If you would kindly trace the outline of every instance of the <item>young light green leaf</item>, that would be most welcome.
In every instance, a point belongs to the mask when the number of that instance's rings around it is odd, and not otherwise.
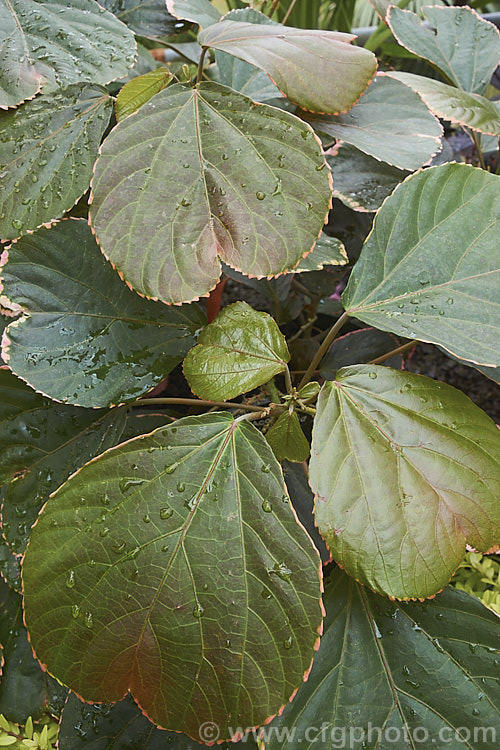
[[[57,404],[35,392],[7,370],[0,370],[0,444],[2,451],[0,462],[0,482],[6,483],[1,510],[1,521],[2,533],[12,551],[17,554],[22,554],[28,541],[31,526],[50,494],[87,461],[118,443],[125,426],[126,412],[122,409],[111,411],[80,408]]]
[[[227,739],[236,726],[255,727],[280,710],[309,669],[321,626],[319,555],[287,504],[282,472],[262,434],[246,420],[235,421],[227,412],[188,418],[112,449],[83,468],[54,494],[34,526],[23,565],[25,617],[34,651],[50,672],[88,701],[117,701],[128,691],[153,722],[199,740],[200,725],[209,720],[218,726],[220,739]]]
[[[440,117],[489,135],[500,136],[500,103],[488,99],[478,94],[471,94],[439,81],[410,73],[398,72],[389,72],[391,77],[400,81],[418,93],[430,110]]]
[[[159,383],[183,358],[194,343],[193,333],[204,324],[205,318],[198,305],[171,308],[142,299],[125,286],[101,254],[85,220],[65,220],[48,229],[43,228],[14,242],[8,251],[3,273],[4,295],[3,301],[22,314],[4,331],[2,356],[12,370],[37,390],[56,400],[88,407],[107,406],[136,398]],[[45,331],[42,341],[39,335],[41,328]]]
[[[172,35],[176,30],[176,19],[166,11],[165,0],[101,0],[100,4],[108,10],[140,36],[153,38]]]
[[[221,14],[209,0],[167,0],[167,9],[176,18],[190,21],[197,24],[202,28],[218,22],[221,18]]]
[[[228,88],[212,83],[203,83],[194,89],[175,84],[153,97],[134,117],[123,120],[105,140],[94,172],[91,221],[104,252],[129,283],[143,295],[177,305],[208,294],[221,276],[220,260],[250,276],[275,276],[296,266],[302,256],[311,250],[322,228],[331,200],[330,175],[320,145],[310,128],[292,114],[253,102]]]
[[[211,400],[225,400],[249,391],[268,382],[273,376],[285,370],[290,357],[285,338],[271,316],[266,313],[256,311],[244,302],[237,302],[223,309],[216,319],[201,331],[197,344],[188,354],[183,363],[184,373],[193,392],[201,398]]]
[[[368,362],[390,352],[400,346],[402,342],[390,333],[372,328],[364,328],[349,333],[336,339],[321,362],[319,372],[322,378],[329,380],[335,380],[336,372],[341,368],[352,364]],[[402,369],[404,357],[401,353],[385,361],[383,365],[398,369]]]
[[[139,750],[165,750],[166,746],[174,750],[206,750],[206,746],[196,742],[184,735],[157,728],[144,715],[129,695],[114,705],[84,704],[74,694],[70,692],[62,714],[58,737],[58,750],[94,750],[94,743],[100,744],[103,740],[108,742],[108,747],[117,749],[135,748]],[[250,736],[244,743],[251,750],[256,750],[257,745]],[[229,743],[223,743],[218,746],[221,750],[235,750]],[[205,739],[209,740],[209,726]]]
[[[0,641],[3,646],[4,663],[0,682],[0,712],[10,721],[24,723],[29,716],[38,718],[46,711],[59,712],[65,699],[67,691],[45,672],[34,658],[23,622],[22,597],[7,586],[4,582],[0,580]]]
[[[344,245],[338,238],[329,236],[324,232],[322,232],[312,252],[305,256],[293,270],[293,273],[300,273],[321,270],[326,266],[337,265],[339,266],[346,265],[349,261]]]
[[[344,204],[357,211],[373,212],[380,208],[383,202],[408,175],[408,171],[399,169],[369,155],[348,144],[343,144],[327,155],[327,160],[331,168],[334,181],[334,196],[340,199]]]
[[[388,19],[389,25],[398,42],[407,49],[437,66],[450,83],[470,93],[484,94],[490,82],[491,77],[500,61],[500,35],[497,28],[491,23],[483,19],[472,8],[431,6],[422,8],[425,23],[414,13],[408,10],[403,10],[393,5],[389,8]]]
[[[263,102],[283,97],[279,90],[265,73],[249,63],[243,61],[226,52],[216,50],[215,55],[216,64],[212,79],[223,85],[228,86],[258,102]],[[231,11],[225,15],[223,19],[241,22],[248,22],[256,24],[265,24],[282,27],[269,19],[266,15],[251,8],[244,8]]]
[[[126,84],[120,91],[116,99],[115,106],[117,121],[120,121],[136,111],[160,91],[167,87],[172,80],[172,76],[168,68],[160,67],[145,74],[137,77]]]
[[[112,113],[112,101],[104,88],[83,84],[76,84],[65,89],[36,98],[15,110],[0,114],[0,163],[2,167],[0,197],[0,238],[13,239],[59,217],[75,203],[88,188],[101,140]]]
[[[136,51],[134,36],[129,29],[93,0],[53,0],[49,3],[37,0],[0,0],[0,46],[5,54],[0,73],[0,108],[17,106],[23,100],[33,97],[41,87],[46,91],[76,83],[104,84],[125,75],[134,62]]]
[[[325,383],[319,396],[313,434],[310,482],[317,497],[315,510],[316,522],[335,560],[351,575],[377,592],[399,599],[430,597],[444,587],[464,557],[467,542],[480,551],[488,550],[497,539],[500,522],[500,432],[492,420],[460,391],[429,378],[374,365],[357,365],[339,370],[336,381]]]
[[[449,587],[434,600],[423,603],[390,603],[371,593],[336,568],[325,588],[326,621],[320,648],[307,683],[301,687],[293,703],[261,733],[271,738],[264,743],[267,750],[289,749],[290,743],[285,738],[292,735],[303,750],[329,750],[336,747],[348,747],[354,750],[369,748],[445,748],[479,750],[495,750],[500,729],[498,669],[498,618],[486,609],[477,598]]]
[[[476,363],[493,366],[500,364],[498,345],[500,333],[499,299],[500,253],[498,238],[500,223],[500,177],[464,164],[445,164],[413,175],[406,179],[385,202],[375,217],[373,228],[366,241],[342,298],[346,311],[369,325],[404,336],[438,344],[458,356]]]
[[[442,127],[418,96],[409,89],[386,75],[379,74],[370,85],[367,91],[349,112],[335,117],[307,117],[317,131],[350,144],[367,154],[401,169],[414,170],[429,162],[434,154],[439,150]]]
[[[198,40],[201,45],[231,54],[265,71],[280,90],[294,103],[306,110],[321,113],[337,113],[349,109],[363,93],[376,71],[377,65],[375,56],[369,51],[351,44],[356,36],[339,32],[319,30],[307,30],[278,25],[262,25],[222,20],[200,32]],[[323,73],[318,76],[319,68]]]
[[[278,420],[274,423],[266,434],[266,438],[276,457],[279,461],[286,460],[294,462],[301,462],[306,461],[309,457],[310,451],[310,447],[302,429],[297,413],[292,410],[291,412],[287,410],[279,416]]]

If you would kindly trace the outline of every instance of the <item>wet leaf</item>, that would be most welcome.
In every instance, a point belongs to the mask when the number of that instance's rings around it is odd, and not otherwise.
[[[0,370],[0,444],[2,451],[0,462],[0,481],[6,484],[1,510],[2,524],[2,533],[12,551],[17,554],[23,553],[29,538],[30,530],[41,508],[54,490],[87,461],[118,443],[125,426],[126,414],[124,410],[106,410],[84,409],[55,403],[35,392],[7,370]]]
[[[295,411],[285,411],[278,418],[266,434],[266,438],[276,457],[280,461],[286,459],[292,462],[301,462],[305,461],[309,458],[310,448],[309,443],[305,436],[300,423],[298,415]]]
[[[440,138],[443,132],[440,124],[414,92],[386,75],[379,74],[370,85],[366,92],[348,113],[320,118],[309,116],[308,119],[317,131],[352,145],[369,155],[400,169],[414,170],[429,162],[440,146]]]
[[[271,316],[266,313],[257,311],[244,302],[236,302],[222,310],[218,317],[201,332],[197,345],[187,354],[183,365],[184,373],[193,392],[201,398],[216,401],[225,400],[249,391],[268,382],[273,376],[285,370],[290,357],[284,336]]]
[[[155,96],[132,118],[123,119],[104,142],[94,173],[91,222],[104,252],[129,283],[143,295],[169,303],[183,303],[205,295],[217,284],[221,271],[219,259],[250,276],[275,276],[294,267],[305,253],[311,250],[322,228],[331,198],[330,175],[320,146],[309,127],[293,115],[264,105],[258,105],[228,88],[212,83],[202,83],[195,89],[174,84]]]
[[[134,62],[136,51],[134,36],[122,23],[92,0],[53,0],[49,3],[38,0],[0,0],[0,42],[4,55],[0,72],[0,108],[14,107],[26,99],[33,97],[41,87],[46,91],[76,83],[104,84],[125,75]]]
[[[459,88],[471,93],[484,94],[490,82],[491,77],[500,61],[500,34],[493,24],[483,19],[471,8],[430,6],[422,8],[423,22],[416,13],[392,5],[388,15],[389,25],[399,43],[410,51],[434,64],[444,75],[447,80]]]
[[[332,153],[327,155],[327,160],[331,168],[334,181],[334,196],[340,199],[344,204],[357,211],[365,211],[370,212],[378,210],[383,202],[408,175],[408,171],[399,169],[368,155],[348,144],[343,144]]]
[[[161,67],[135,78],[124,86],[120,91],[117,97],[115,106],[116,110],[116,118],[119,121],[132,114],[156,94],[168,86],[172,79],[170,71],[167,68]]]
[[[21,593],[21,571],[20,558],[14,555],[8,546],[0,527],[0,576],[8,586],[19,593]],[[6,486],[0,488],[0,505],[5,497]]]
[[[258,102],[263,102],[274,99],[281,98],[282,94],[265,73],[254,66],[228,53],[216,50],[215,54],[216,66],[214,74],[214,80],[221,84],[228,86]],[[251,8],[244,8],[232,11],[225,15],[223,19],[241,22],[248,22],[256,24],[265,24],[278,26],[263,14]]]
[[[500,730],[498,671],[498,619],[474,597],[449,587],[434,600],[423,603],[391,603],[371,593],[337,569],[325,587],[326,621],[320,648],[307,683],[301,687],[295,699],[271,725],[262,731],[271,738],[264,744],[269,750],[290,747],[279,730],[286,728],[304,750],[329,750],[333,747],[348,747],[352,749],[404,747],[469,748],[473,750],[495,750],[497,737]]]
[[[82,469],[53,495],[35,525],[22,567],[26,622],[37,657],[60,679],[88,701],[117,701],[128,691],[154,723],[199,739],[200,725],[209,720],[219,726],[221,740],[230,736],[229,728],[258,726],[280,709],[300,683],[310,665],[321,624],[319,558],[303,528],[298,525],[284,495],[283,475],[262,434],[247,421],[235,421],[227,412],[187,418],[111,450]],[[87,515],[86,525],[78,523],[81,512]]]
[[[500,136],[500,103],[488,99],[480,95],[468,93],[439,81],[410,73],[391,72],[389,76],[400,81],[418,93],[430,110],[443,119],[449,120],[453,123],[462,125],[489,135]]]
[[[306,110],[322,113],[337,113],[349,109],[364,91],[375,73],[377,65],[375,56],[369,51],[350,43],[355,39],[354,35],[331,31],[302,29],[278,25],[263,25],[224,20],[205,29],[199,35],[198,40],[201,45],[231,54],[265,71],[280,90],[294,103]],[[320,68],[323,75],[317,76]]]
[[[337,371],[343,367],[358,363],[365,363],[386,354],[400,346],[405,341],[400,341],[392,334],[372,328],[359,329],[336,339],[321,362],[319,372],[320,376],[328,380],[334,380]],[[382,365],[402,370],[404,355],[398,354],[385,361]]]
[[[3,337],[3,357],[15,373],[39,391],[56,400],[91,407],[107,406],[136,398],[160,382],[180,362],[194,342],[193,334],[204,322],[204,315],[196,305],[172,308],[142,299],[125,286],[101,254],[85,220],[65,220],[49,229],[43,228],[20,239],[11,246],[3,273],[5,294],[11,306],[22,313],[21,317],[9,325]],[[44,331],[43,341],[39,334],[42,327]]]
[[[77,84],[26,103],[18,109],[0,114],[0,163],[3,167],[0,173],[2,188],[0,194],[0,236],[5,239],[13,239],[57,218],[70,209],[88,188],[101,140],[112,113],[112,101],[103,87]]]
[[[173,35],[176,30],[176,19],[166,11],[165,0],[102,0],[101,4],[121,21],[131,28],[136,34],[146,37],[159,37]]]
[[[375,217],[373,228],[367,239],[342,298],[345,311],[366,323],[402,336],[438,344],[457,356],[481,364],[493,366],[500,364],[498,346],[500,323],[498,312],[498,283],[500,255],[498,236],[500,221],[500,177],[464,164],[445,164],[413,175],[406,179],[385,202]]]
[[[4,663],[0,683],[0,712],[10,721],[24,723],[28,717],[39,718],[46,709],[55,713],[61,710],[67,691],[41,669],[40,665],[34,658],[23,622],[22,597],[8,587],[6,583],[0,580],[0,641],[3,647]]]
[[[167,8],[170,13],[177,18],[190,21],[196,23],[202,28],[218,22],[222,15],[209,0],[167,0]]]
[[[429,597],[442,589],[451,578],[465,554],[467,542],[480,551],[488,550],[496,540],[500,521],[500,432],[492,420],[460,391],[429,378],[374,365],[356,365],[338,371],[336,381],[325,383],[319,396],[313,434],[310,482],[317,497],[315,511],[316,522],[335,560],[351,575],[375,591],[399,599]]]

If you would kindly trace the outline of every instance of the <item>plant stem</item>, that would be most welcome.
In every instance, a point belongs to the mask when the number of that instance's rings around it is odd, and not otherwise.
[[[481,148],[479,141],[478,135],[474,130],[470,129],[469,131],[475,146],[476,152],[480,166],[484,170],[486,170],[486,166]]]
[[[277,9],[280,3],[280,0],[274,0],[268,13],[267,14],[269,18],[273,18],[272,17],[274,13]]]
[[[315,356],[311,362],[300,383],[297,390],[300,390],[304,385],[308,383],[321,360],[328,350],[331,344],[347,321],[348,315],[345,311],[332,327],[323,341]]]
[[[288,366],[286,366],[286,369],[284,373],[285,380],[287,392],[289,394],[291,394],[293,386],[292,385],[291,375]]]
[[[411,341],[396,348],[370,361],[366,364],[378,364],[383,362],[398,354],[403,353],[410,350],[420,342],[417,340]]]
[[[203,75],[203,69],[205,57],[207,52],[209,48],[207,47],[202,47],[202,49],[199,61],[198,68],[196,83],[197,85],[202,81]]]
[[[212,401],[197,399],[170,397],[172,398],[159,398],[141,399],[128,405],[131,407],[141,407],[145,405],[176,405],[203,406],[211,407],[232,408],[255,412],[262,412],[266,407],[234,402]]]
[[[289,18],[297,1],[298,0],[291,0],[290,6],[289,7],[282,21],[282,25],[285,25]]]

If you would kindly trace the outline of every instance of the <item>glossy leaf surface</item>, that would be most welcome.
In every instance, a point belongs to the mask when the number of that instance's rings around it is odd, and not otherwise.
[[[167,0],[167,7],[169,12],[174,16],[180,19],[188,20],[197,24],[202,28],[218,22],[222,15],[209,0]]]
[[[58,737],[58,750],[106,750],[110,747],[114,750],[125,750],[130,747],[142,750],[165,750],[166,746],[173,750],[202,750],[207,747],[184,735],[159,729],[145,717],[129,695],[114,705],[98,704],[91,705],[82,703],[74,694],[70,693],[62,714]],[[252,750],[256,748],[256,743],[249,739],[245,744]],[[234,750],[233,746],[223,743],[220,750]]]
[[[48,229],[44,228],[22,238],[11,246],[3,273],[4,294],[22,315],[6,329],[3,339],[3,357],[15,373],[31,384],[37,390],[57,400],[82,406],[106,406],[138,397],[161,381],[182,359],[194,342],[193,333],[204,323],[204,315],[196,305],[176,309],[144,300],[126,287],[101,254],[85,220],[66,220]],[[40,338],[41,328],[44,332],[43,342]]]
[[[216,50],[215,55],[216,64],[215,77],[216,81],[233,89],[251,98],[255,101],[262,102],[282,97],[280,91],[263,71],[251,64],[243,61],[226,52]],[[232,11],[224,16],[225,20],[278,26],[265,15],[251,8],[245,8]]]
[[[229,738],[230,728],[259,726],[288,700],[309,669],[321,624],[319,557],[303,528],[298,525],[287,501],[281,470],[261,433],[247,421],[235,421],[226,412],[185,419],[113,449],[83,468],[55,493],[34,526],[23,566],[26,623],[37,657],[55,674],[86,700],[110,702],[121,699],[127,689],[154,723],[199,738],[200,724],[210,720],[220,727],[220,739]],[[50,575],[51,587],[42,585]]]
[[[18,554],[24,552],[29,536],[31,526],[50,494],[87,461],[118,443],[125,426],[125,410],[105,410],[83,409],[55,403],[38,394],[9,372],[1,370],[0,375],[0,444],[2,448],[2,457],[0,461],[0,480],[5,483],[10,482],[5,489],[1,510],[2,533],[12,551]]]
[[[324,598],[327,612],[321,646],[309,679],[279,719],[263,730],[271,738],[264,746],[270,750],[290,747],[290,743],[279,737],[280,730],[286,726],[288,733],[294,732],[294,744],[306,750],[329,750],[335,747],[348,747],[354,750],[418,747],[458,750],[465,747],[471,750],[495,750],[500,724],[498,709],[500,698],[498,680],[498,618],[474,597],[449,587],[434,600],[423,603],[392,603],[371,593],[337,569],[327,584]]]
[[[184,373],[193,392],[201,398],[215,401],[228,399],[251,390],[267,382],[275,375],[285,370],[290,357],[284,336],[271,316],[266,313],[257,311],[244,302],[237,302],[222,310],[218,317],[201,332],[197,345],[188,354],[183,363]]]
[[[368,362],[385,354],[397,348],[402,342],[390,333],[371,328],[359,329],[336,339],[321,362],[319,372],[322,377],[328,380],[334,380],[337,371],[343,367],[358,363]],[[403,355],[399,354],[385,361],[383,365],[398,369],[402,369],[404,359]]]
[[[449,120],[453,123],[462,125],[489,135],[500,136],[500,102],[491,101],[482,95],[468,93],[439,81],[410,73],[390,72],[391,77],[400,81],[418,93],[430,110],[443,119]]]
[[[500,432],[492,420],[460,391],[429,378],[374,365],[357,365],[339,370],[336,381],[325,383],[319,396],[313,434],[310,482],[317,497],[315,510],[316,522],[335,560],[351,575],[377,592],[400,599],[432,596],[446,585],[464,556],[467,542],[479,551],[488,550],[496,540],[500,523]]]
[[[344,204],[357,211],[375,212],[387,197],[392,193],[398,184],[408,176],[408,171],[399,169],[369,155],[348,144],[342,144],[334,153],[327,155],[327,160],[331,168],[334,181],[334,196],[340,199]]]
[[[133,116],[121,122],[104,141],[94,174],[91,221],[104,252],[132,286],[145,296],[177,304],[204,296],[214,287],[222,273],[219,258],[238,270],[253,276],[274,276],[294,267],[303,255],[311,250],[322,228],[331,198],[330,175],[320,146],[311,129],[295,116],[253,101],[215,83],[202,83],[197,89],[174,84],[155,96]]]
[[[135,78],[124,86],[118,94],[115,105],[116,111],[116,118],[119,121],[132,114],[156,94],[165,88],[170,82],[172,78],[170,71],[167,68],[161,67]]]
[[[447,164],[421,172],[407,178],[386,201],[375,217],[373,228],[366,241],[342,298],[344,306],[348,313],[375,327],[407,337],[438,344],[459,357],[481,364],[496,366],[500,364],[498,348],[500,326],[499,305],[500,248],[498,242],[500,223],[500,177],[463,164]]]
[[[278,418],[266,434],[266,438],[276,457],[280,461],[286,459],[293,462],[301,462],[306,461],[309,457],[310,447],[300,424],[299,418],[296,412],[285,411]]]
[[[56,88],[84,82],[104,84],[125,75],[134,62],[136,51],[134,36],[122,23],[93,0],[53,0],[49,3],[38,0],[0,0],[0,44],[4,53],[0,71],[0,107],[12,107],[33,96],[41,87],[47,91]]]
[[[377,65],[375,56],[364,48],[355,46],[350,43],[355,39],[354,35],[330,31],[297,29],[297,28],[222,20],[218,23],[203,30],[198,37],[199,44],[229,53],[265,71],[281,91],[294,103],[306,110],[323,113],[337,113],[349,109],[364,91],[375,73]],[[317,76],[320,68],[323,75]]]
[[[317,131],[352,145],[369,155],[401,169],[417,169],[429,161],[439,148],[442,129],[439,123],[415,93],[400,83],[385,75],[378,75],[361,98],[349,112],[334,117],[308,118]]]
[[[450,83],[468,92],[482,94],[486,91],[493,73],[500,61],[500,34],[495,26],[482,18],[473,10],[468,8],[429,6],[422,9],[425,24],[414,12],[391,6],[388,16],[389,25],[399,43],[407,49],[434,64],[443,73]]]
[[[329,236],[324,231],[319,238],[312,252],[305,256],[293,270],[293,273],[300,273],[320,270],[327,266],[338,265],[340,266],[348,264],[348,257],[343,243],[338,238]]]
[[[32,651],[23,622],[22,599],[20,595],[10,589],[4,582],[0,581],[0,642],[3,647],[3,656],[5,660],[1,674],[0,687],[0,713],[11,721],[24,723],[28,717],[39,718],[44,711],[60,711],[67,691],[41,669],[40,665],[33,657]]]
[[[158,37],[172,35],[176,29],[176,19],[166,11],[165,0],[103,0],[100,4],[112,13],[121,21],[131,28],[136,34],[146,37]]]
[[[45,223],[58,218],[76,202],[88,188],[102,136],[108,124],[112,110],[112,101],[104,88],[77,84],[26,103],[16,110],[0,114],[0,162],[2,166],[0,200],[0,238],[13,239]]]

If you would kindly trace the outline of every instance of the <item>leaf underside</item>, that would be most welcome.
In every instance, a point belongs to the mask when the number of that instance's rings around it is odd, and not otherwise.
[[[500,334],[499,298],[500,250],[498,239],[500,224],[500,177],[464,164],[445,164],[413,175],[406,179],[385,202],[375,217],[373,228],[366,241],[342,298],[346,311],[369,325],[407,337],[438,344],[457,356],[479,364],[494,366],[500,364],[498,345]]]
[[[330,175],[319,143],[309,126],[291,114],[263,105],[258,105],[228,88],[212,83],[202,83],[195,89],[174,84],[151,99],[133,117],[124,119],[105,140],[95,170],[90,218],[104,253],[130,284],[142,295],[176,305],[208,294],[221,276],[220,260],[250,276],[276,276],[294,267],[312,248],[322,228],[331,198]]]
[[[339,370],[336,382],[325,382],[319,397],[313,432],[310,482],[316,497],[315,515],[317,524],[335,560],[351,575],[375,591],[398,599],[423,598],[434,595],[445,586],[464,557],[467,543],[484,552],[497,540],[500,523],[500,432],[490,418],[458,390],[429,378],[374,365],[357,365]]]
[[[166,11],[165,0],[112,0],[102,0],[101,4],[121,21],[131,28],[137,35],[148,37],[161,37],[173,34],[176,29],[176,19]]]
[[[88,701],[117,701],[129,690],[142,709],[158,725],[199,738],[200,723],[211,720],[220,727],[220,739],[228,738],[230,728],[259,726],[286,703],[310,667],[321,624],[319,555],[288,505],[281,470],[260,432],[247,421],[235,422],[227,412],[184,419],[117,447],[84,467],[54,494],[34,526],[23,566],[25,618],[35,652],[51,673]]]
[[[48,229],[43,228],[18,240],[9,248],[7,262],[3,270],[4,293],[14,310],[19,309],[23,314],[6,329],[3,339],[3,357],[13,371],[37,390],[56,400],[88,407],[106,406],[135,399],[160,382],[182,359],[194,343],[193,333],[205,323],[205,317],[197,305],[169,308],[162,304],[142,299],[126,286],[102,256],[86,222],[82,220],[64,220]],[[40,329],[44,331],[44,340],[40,340]]]
[[[167,0],[167,9],[172,15],[179,19],[188,20],[197,24],[202,28],[218,22],[221,17],[220,13],[209,0]]]
[[[290,412],[286,411],[280,415],[278,419],[266,434],[266,438],[278,460],[288,460],[294,462],[304,462],[309,458],[310,448],[309,444],[302,430],[298,416],[295,411]]]

